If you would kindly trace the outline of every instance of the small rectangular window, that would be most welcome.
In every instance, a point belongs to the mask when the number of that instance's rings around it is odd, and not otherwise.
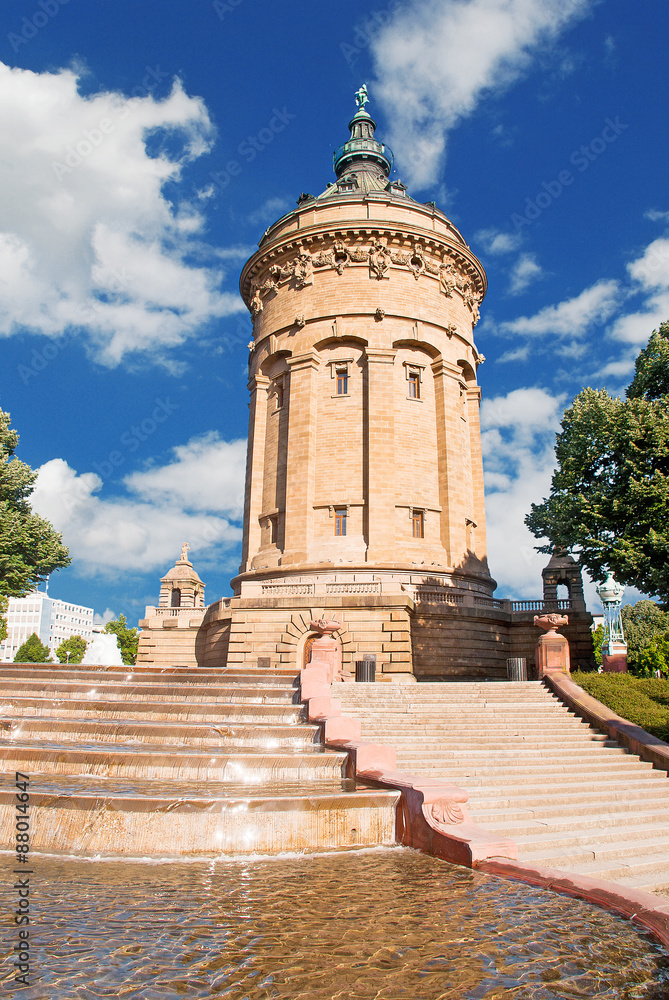
[[[276,409],[280,409],[283,405],[284,397],[284,391],[282,382],[276,382],[275,387]]]
[[[276,544],[278,535],[278,517],[276,516],[269,517],[270,539],[270,544]]]
[[[409,398],[417,399],[420,398],[420,374],[416,371],[408,371],[408,392]]]
[[[347,533],[347,508],[335,508],[335,536],[345,536]]]
[[[336,368],[336,395],[348,395],[348,368],[346,367]]]
[[[412,526],[412,534],[414,538],[424,538],[424,512],[413,510],[411,514]]]

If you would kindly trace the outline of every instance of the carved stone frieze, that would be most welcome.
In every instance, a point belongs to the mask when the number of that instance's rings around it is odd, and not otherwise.
[[[449,299],[457,290],[472,314],[473,326],[478,322],[483,290],[477,272],[463,255],[454,250],[443,250],[441,260],[433,255],[439,253],[438,247],[431,245],[431,253],[427,251],[423,242],[418,240],[404,249],[393,249],[385,239],[375,238],[370,246],[346,244],[341,238],[325,235],[323,239],[332,243],[311,251],[301,243],[293,244],[297,254],[291,260],[280,263],[272,263],[268,269],[268,275],[262,283],[251,284],[249,308],[254,318],[263,310],[263,301],[268,295],[276,293],[282,284],[289,281],[297,290],[313,284],[315,271],[334,269],[340,277],[354,263],[368,263],[370,279],[381,280],[390,278],[391,266],[408,269],[417,281],[423,274],[438,278],[440,291]]]

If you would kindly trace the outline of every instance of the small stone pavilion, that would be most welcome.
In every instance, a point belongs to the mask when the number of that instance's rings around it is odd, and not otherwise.
[[[296,208],[269,227],[241,274],[240,289],[255,324],[249,357],[250,412],[242,564],[232,584],[234,596],[196,612],[204,587],[184,555],[163,580],[159,609],[147,609],[137,662],[174,662],[233,667],[252,664],[302,668],[314,639],[313,621],[337,621],[343,676],[365,652],[377,655],[377,680],[505,678],[507,656],[532,656],[538,634],[531,620],[544,601],[514,603],[496,599],[487,559],[477,371],[484,360],[472,337],[488,282],[483,267],[457,229],[434,204],[415,201],[400,180],[391,178],[393,154],[376,136],[364,86],[356,95],[357,110],[349,124],[350,138],[334,152],[334,179],[320,195],[300,194]],[[568,637],[590,657],[589,630],[578,569],[571,559]],[[555,604],[562,570],[552,559],[545,597]],[[167,654],[173,636],[180,639],[178,660]],[[179,590],[181,607],[172,602]]]

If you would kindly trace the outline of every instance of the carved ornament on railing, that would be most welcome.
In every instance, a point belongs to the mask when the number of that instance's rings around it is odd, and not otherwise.
[[[422,808],[425,817],[429,824],[438,828],[463,824],[465,817],[462,808],[454,799],[446,798],[442,798],[433,802],[424,804]]]

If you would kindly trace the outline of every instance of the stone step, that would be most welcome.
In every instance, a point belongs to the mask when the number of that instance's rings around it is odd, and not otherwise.
[[[158,722],[125,717],[121,720],[93,718],[66,719],[23,716],[8,718],[0,718],[0,736],[6,739],[39,740],[57,739],[63,742],[104,742],[125,744],[133,742],[168,743],[178,746],[186,745],[224,747],[228,746],[270,748],[281,746],[301,746],[315,743],[319,735],[319,726],[262,723],[233,725],[204,723]]]
[[[610,864],[611,861],[616,862],[630,858],[634,864],[645,865],[651,863],[648,857],[665,857],[669,865],[669,836],[653,836],[644,841],[630,840],[626,838],[610,842],[593,842],[589,845],[585,844],[578,847],[572,846],[550,850],[526,850],[519,853],[519,859],[530,863],[542,863],[552,867],[568,866],[568,870],[584,873],[584,868],[593,863],[609,863],[608,867],[618,867]]]
[[[475,821],[486,828],[497,832],[515,830],[521,833],[534,828],[533,824],[541,824],[546,829],[561,829],[563,825],[587,823],[607,825],[609,818],[616,823],[619,818],[629,824],[637,815],[660,816],[669,810],[669,788],[662,794],[655,785],[643,790],[612,797],[608,791],[597,796],[576,795],[561,804],[553,805],[534,804],[534,797],[525,797],[532,800],[532,805],[525,808],[515,808],[506,801],[498,808],[481,808],[469,801],[469,811]]]
[[[70,698],[103,698],[108,701],[145,700],[159,699],[164,702],[183,701],[186,697],[193,702],[201,698],[213,703],[285,704],[297,700],[297,691],[291,688],[256,688],[222,684],[202,686],[198,685],[188,686],[181,684],[121,684],[109,681],[97,683],[92,687],[88,684],[64,681],[56,683],[36,681],[5,681],[2,686],[3,699],[7,700],[16,697],[29,697],[34,694],[44,698],[61,699]]]
[[[173,702],[124,700],[107,701],[100,699],[53,699],[33,696],[24,698],[5,698],[0,705],[0,711],[4,715],[18,716],[26,714],[32,716],[38,715],[43,718],[106,718],[123,719],[128,717],[189,722],[210,721],[233,724],[242,723],[271,722],[291,724],[303,721],[307,713],[302,705],[287,702],[283,705],[250,703],[240,704],[216,702],[210,703],[205,699],[193,701],[187,698]]]
[[[538,810],[536,815],[520,816],[514,820],[507,812],[491,811],[483,814],[478,811],[476,821],[492,833],[515,840],[519,837],[527,837],[548,832],[556,834],[591,830],[597,832],[619,829],[631,829],[642,824],[663,825],[669,830],[669,796],[664,803],[654,804],[654,799],[648,803],[630,802],[611,802],[598,804],[595,812],[592,803],[584,803],[579,812],[578,807],[548,810]]]
[[[669,852],[669,831],[667,827],[667,812],[656,820],[648,819],[640,822],[640,817],[636,814],[632,821],[621,816],[616,824],[610,816],[607,823],[596,825],[594,817],[591,825],[586,824],[582,826],[573,824],[569,828],[566,824],[561,828],[556,828],[553,824],[548,831],[544,825],[543,830],[530,833],[515,833],[514,839],[518,846],[520,859],[525,859],[529,853],[548,857],[552,852],[569,848],[577,855],[583,850],[590,850],[593,844],[602,850],[602,845],[619,843],[623,840],[630,845],[630,849],[639,851],[644,848],[646,842],[664,842]],[[493,826],[490,830],[500,831]]]
[[[320,746],[287,751],[246,750],[230,751],[198,747],[179,748],[148,744],[132,747],[92,743],[71,747],[64,744],[0,740],[0,766],[5,771],[18,771],[29,774],[86,774],[143,778],[177,777],[182,779],[228,781],[269,781],[322,779],[342,776],[347,757],[345,753],[326,751]]]
[[[108,681],[125,682],[129,680],[138,683],[146,681],[152,683],[192,683],[197,680],[198,685],[219,684],[241,684],[245,686],[259,685],[265,687],[292,687],[298,685],[294,670],[280,676],[272,672],[237,672],[200,668],[166,668],[126,666],[120,667],[47,665],[35,667],[24,667],[17,665],[0,665],[0,680],[43,680],[55,682],[65,680],[102,683]]]
[[[492,765],[503,764],[517,761],[529,767],[542,767],[556,762],[557,755],[555,747],[550,746],[542,749],[519,747],[494,750],[486,746],[475,748],[462,748],[452,749],[443,743],[436,741],[430,747],[430,762],[462,761],[468,764],[476,764],[482,761],[490,761]],[[559,760],[569,765],[587,767],[590,762],[595,761],[604,763],[610,760],[617,760],[621,757],[627,757],[633,761],[637,758],[630,755],[626,749],[617,745],[607,746],[596,744],[586,746],[559,747]],[[398,740],[397,747],[403,761],[424,760],[426,747],[421,743],[421,749],[409,749],[407,744],[400,744]]]
[[[534,785],[520,783],[514,786],[508,786],[501,792],[498,786],[488,787],[482,785],[472,789],[469,802],[470,813],[478,818],[489,814],[493,811],[497,814],[507,810],[536,809],[548,808],[553,809],[588,807],[595,805],[601,809],[608,803],[654,801],[664,801],[669,798],[669,781],[663,784],[650,780],[646,776],[631,787],[628,778],[607,782],[605,788],[593,790],[592,782],[584,781],[555,789],[545,783]]]
[[[451,726],[445,723],[423,724],[419,725],[407,724],[399,721],[394,724],[372,725],[362,716],[354,716],[349,713],[344,713],[349,717],[358,718],[363,723],[366,738],[390,738],[397,736],[423,738],[429,735],[459,743],[464,739],[475,740],[490,739],[503,741],[511,737],[518,738],[524,735],[531,738],[542,737],[549,739],[567,736],[588,736],[592,739],[600,739],[603,735],[593,731],[586,723],[567,720],[549,725],[540,723],[502,726]]]
[[[544,782],[557,781],[563,786],[596,780],[605,782],[628,778],[631,774],[635,780],[665,780],[666,776],[653,769],[652,764],[640,761],[630,756],[622,756],[611,762],[593,763],[578,769],[561,761],[550,765],[539,763],[525,764],[514,767],[510,765],[465,765],[430,759],[429,763],[406,759],[398,754],[397,764],[398,770],[409,770],[414,774],[442,774],[450,780],[462,782],[465,787],[500,785],[513,786],[513,779],[522,784],[528,784],[542,778]]]
[[[31,851],[84,856],[214,856],[237,853],[317,850],[341,850],[395,843],[395,808],[400,792],[375,789],[348,781],[302,783],[255,784],[143,779],[139,781],[89,776],[36,776],[30,783]],[[0,790],[0,846],[5,851],[15,847],[14,773],[2,775]]]
[[[463,753],[475,752],[490,753],[525,751],[540,754],[548,750],[558,753],[563,749],[594,748],[604,747],[624,751],[616,741],[610,739],[603,734],[586,733],[569,734],[543,738],[535,737],[510,736],[505,739],[492,740],[488,737],[475,738],[471,736],[466,740],[458,739],[458,749]],[[390,734],[379,735],[374,733],[374,738],[381,742],[391,743],[398,748],[414,748],[417,744],[416,735],[399,735],[394,737]],[[420,734],[419,745],[431,750],[450,745],[446,735]]]

